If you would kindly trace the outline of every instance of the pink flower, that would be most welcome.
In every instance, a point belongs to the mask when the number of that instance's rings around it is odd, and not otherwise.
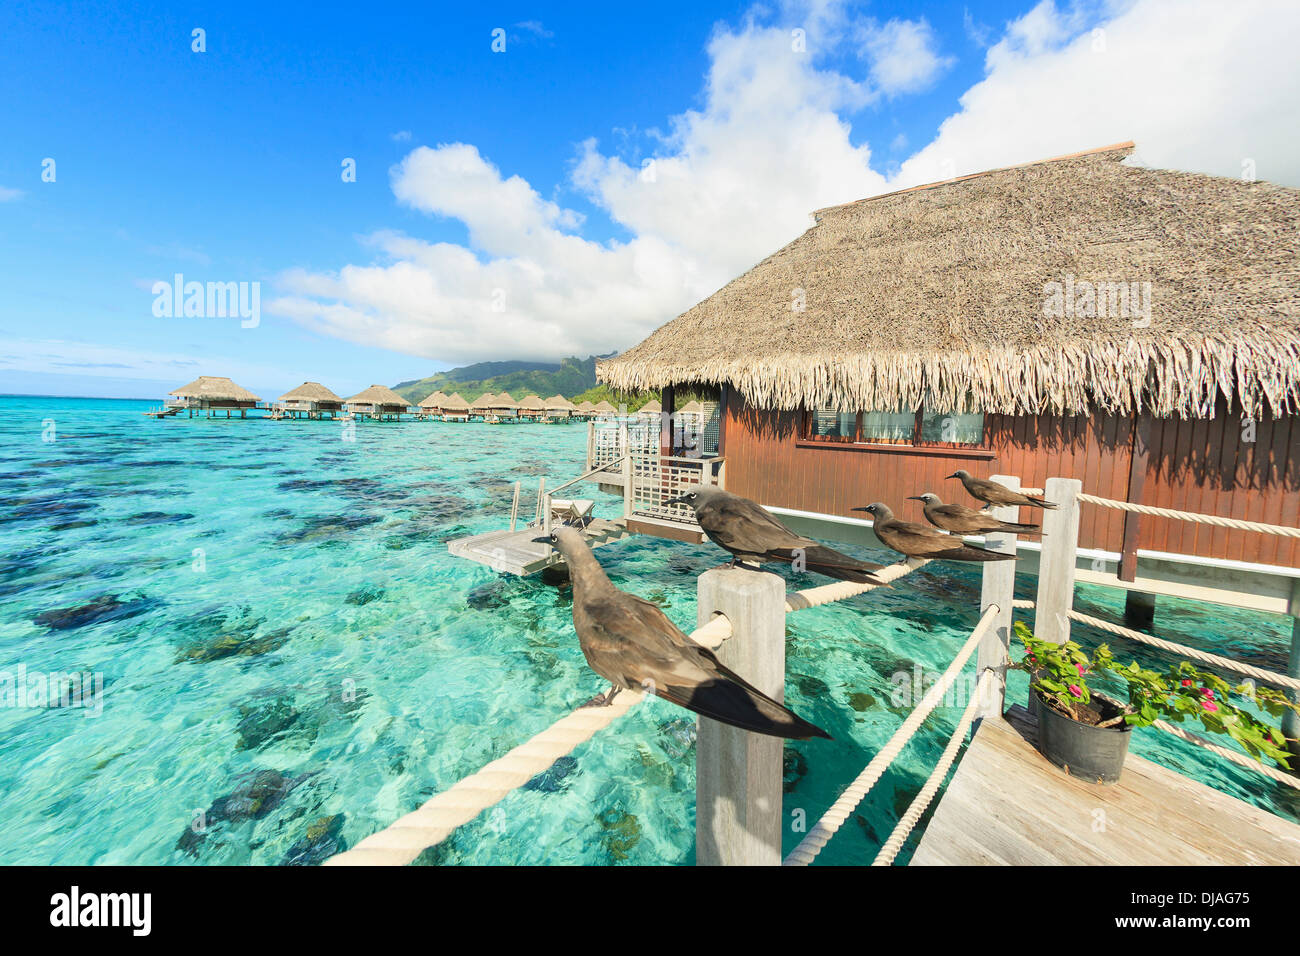
[[[1068,688],[1072,695],[1078,698],[1081,698],[1082,692],[1078,685],[1071,684]]]
[[[1208,699],[1214,699],[1215,695],[1213,690],[1210,688],[1201,688],[1201,691],[1204,697]]]
[[[1076,664],[1077,669],[1079,674],[1082,675],[1085,673],[1085,667],[1081,664]]]
[[[1203,703],[1203,707],[1205,710],[1213,712],[1218,710],[1218,705],[1211,700],[1207,699]]]

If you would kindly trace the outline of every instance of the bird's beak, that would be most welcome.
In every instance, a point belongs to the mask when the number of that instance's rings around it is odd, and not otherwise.
[[[907,500],[913,500],[924,501],[925,499],[920,496],[908,496]]]
[[[869,507],[854,507],[850,509],[853,511],[858,511],[865,512],[869,511]]]
[[[956,473],[945,476],[947,480],[948,479],[959,477],[955,474]]]
[[[664,502],[665,505],[684,504],[687,502],[684,496],[680,496],[675,498],[668,500]]]
[[[546,535],[539,537],[530,540],[534,543],[542,543],[550,545],[554,545],[550,537]]]

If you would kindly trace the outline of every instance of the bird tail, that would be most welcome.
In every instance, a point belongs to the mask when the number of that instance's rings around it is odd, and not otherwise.
[[[972,545],[966,545],[928,556],[941,559],[965,561],[983,561],[1016,560],[1017,555],[991,551]]]
[[[681,706],[717,721],[755,733],[797,740],[816,738],[832,739],[827,732],[805,720],[749,684],[741,677],[720,664],[716,664],[720,678],[689,687],[655,687],[655,693]]]
[[[839,579],[859,583],[868,583],[889,587],[888,583],[869,573],[881,569],[882,565],[861,561],[824,546],[819,545],[805,549],[804,556],[807,570]]]
[[[1032,505],[1041,509],[1054,510],[1058,508],[1057,504],[1048,501],[1040,497],[1030,496],[1025,496]]]
[[[998,530],[1007,532],[1022,533],[1038,533],[1041,526],[1025,523],[1001,522]]]

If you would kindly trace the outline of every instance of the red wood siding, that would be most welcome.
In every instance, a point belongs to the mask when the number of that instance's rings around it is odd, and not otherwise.
[[[882,500],[908,520],[923,520],[919,502],[907,501],[907,496],[932,491],[945,500],[971,504],[959,481],[943,477],[962,467],[977,476],[1018,475],[1025,486],[1041,488],[1048,477],[1078,477],[1087,493],[1123,500],[1127,497],[1134,422],[1113,416],[988,416],[989,451],[910,450],[900,445],[889,451],[806,442],[801,437],[802,413],[750,409],[733,390],[728,390],[724,422],[727,488],[769,505],[850,517],[850,508]],[[1222,406],[1212,420],[1155,419],[1151,424],[1151,447],[1142,496],[1145,504],[1295,527],[1300,519],[1300,421],[1293,417],[1261,420],[1255,427],[1255,442],[1244,442],[1242,420]],[[1138,537],[1138,548],[1267,564],[1300,566],[1300,541],[1143,516]],[[1119,552],[1122,544],[1123,512],[1083,505],[1079,546]],[[1026,510],[1020,520],[1038,520]]]

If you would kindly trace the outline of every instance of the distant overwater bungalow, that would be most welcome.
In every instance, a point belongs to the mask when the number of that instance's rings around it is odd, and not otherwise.
[[[196,380],[169,393],[174,398],[167,400],[162,408],[146,413],[156,417],[172,417],[185,410],[187,417],[193,417],[196,411],[203,413],[208,417],[216,417],[223,410],[227,419],[231,417],[231,411],[238,410],[240,418],[244,418],[248,409],[257,407],[261,398],[226,377],[201,376]]]
[[[347,399],[344,404],[346,410],[356,416],[379,421],[400,421],[402,415],[408,412],[409,404],[407,400],[387,386],[375,384]]]
[[[441,417],[443,404],[447,401],[448,396],[439,390],[428,396],[418,404],[418,417],[422,419]]]
[[[548,420],[566,420],[574,416],[578,411],[577,406],[559,394],[557,394],[544,400],[545,404],[545,415]]]
[[[343,399],[328,388],[319,383],[309,381],[284,394],[272,408],[272,418],[305,418],[310,419],[333,418],[343,410]]]

